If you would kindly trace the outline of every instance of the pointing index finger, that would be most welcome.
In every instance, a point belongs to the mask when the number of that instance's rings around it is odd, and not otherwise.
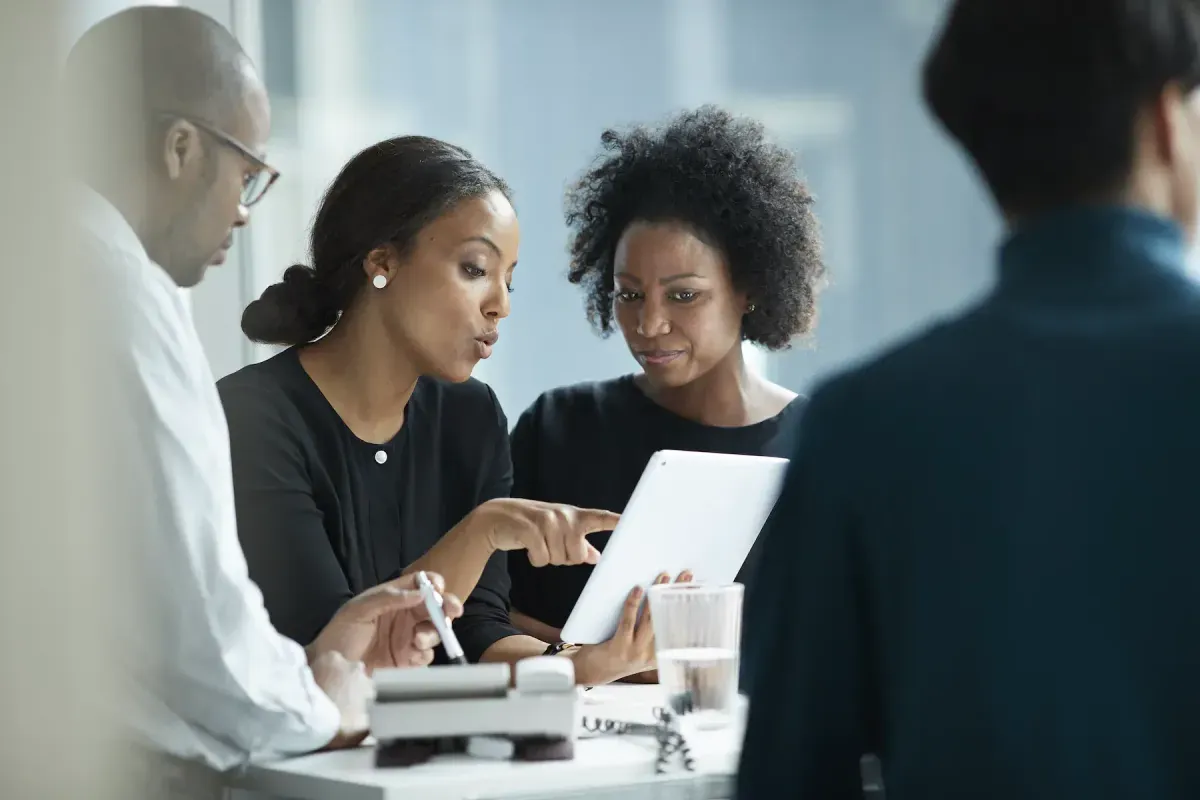
[[[580,509],[577,523],[580,531],[586,535],[591,533],[614,530],[620,519],[620,515],[613,512],[597,509]]]

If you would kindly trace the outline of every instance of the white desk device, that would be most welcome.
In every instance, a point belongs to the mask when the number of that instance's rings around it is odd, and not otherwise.
[[[602,554],[561,632],[562,640],[580,644],[598,644],[614,635],[625,599],[635,586],[648,587],[659,573],[666,572],[673,578],[684,570],[691,570],[697,583],[723,584],[732,582],[748,556],[779,495],[789,461],[782,458],[702,452],[662,450],[652,455]]]
[[[376,698],[370,712],[370,732],[378,741],[376,763],[381,766],[409,766],[446,752],[525,760],[557,760],[573,758],[573,747],[579,716],[579,697],[571,659],[550,656],[525,659],[516,664],[515,687],[510,688],[511,670],[509,664],[488,664],[436,666],[423,669],[380,669],[374,673]]]

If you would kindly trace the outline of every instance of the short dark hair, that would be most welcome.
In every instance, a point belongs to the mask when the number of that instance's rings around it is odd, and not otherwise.
[[[812,209],[813,201],[790,151],[766,140],[762,124],[708,105],[680,114],[658,129],[636,126],[625,132],[606,130],[600,139],[606,152],[568,192],[565,218],[572,231],[568,279],[586,288],[588,317],[603,336],[612,332],[615,252],[622,234],[632,222],[681,222],[721,249],[728,262],[733,285],[748,296],[756,309],[744,319],[743,338],[771,349],[786,348],[793,337],[811,328],[819,282],[824,274],[819,227]]]
[[[325,194],[315,218],[311,234],[311,265],[296,264],[288,268],[279,282],[269,287],[245,309],[241,322],[243,332],[253,341],[294,346],[312,341],[326,331],[351,304],[367,280],[362,264],[370,252],[390,243],[402,254],[410,250],[420,230],[463,200],[498,191],[512,199],[507,184],[461,148],[436,139],[420,136],[404,136],[384,141],[362,150],[347,163]]]
[[[932,113],[974,161],[1001,208],[1010,213],[1028,213],[1082,201],[1109,199],[1126,187],[1133,164],[1135,125],[1139,110],[1173,82],[1190,91],[1200,83],[1200,37],[1194,0],[956,0],[923,65],[923,95]]]

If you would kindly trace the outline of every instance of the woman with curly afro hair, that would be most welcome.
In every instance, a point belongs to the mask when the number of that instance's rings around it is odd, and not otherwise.
[[[653,452],[664,449],[784,456],[804,399],[753,371],[743,358],[742,343],[748,341],[775,352],[812,327],[817,291],[823,275],[819,229],[811,196],[789,151],[767,140],[760,123],[708,106],[678,115],[663,127],[605,131],[601,138],[604,153],[567,193],[566,218],[571,231],[569,281],[584,287],[588,317],[602,336],[618,328],[641,370],[618,379],[559,388],[543,394],[523,414],[513,432],[514,496],[622,511]],[[540,638],[557,637],[591,572],[590,565],[533,569],[521,559],[510,560],[514,623]],[[608,533],[588,537],[601,550]]]

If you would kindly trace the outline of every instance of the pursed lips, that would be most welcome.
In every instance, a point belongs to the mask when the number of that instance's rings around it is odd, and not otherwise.
[[[491,355],[493,347],[499,339],[499,335],[498,331],[491,331],[475,338],[478,348],[478,354],[480,358],[485,359]]]

